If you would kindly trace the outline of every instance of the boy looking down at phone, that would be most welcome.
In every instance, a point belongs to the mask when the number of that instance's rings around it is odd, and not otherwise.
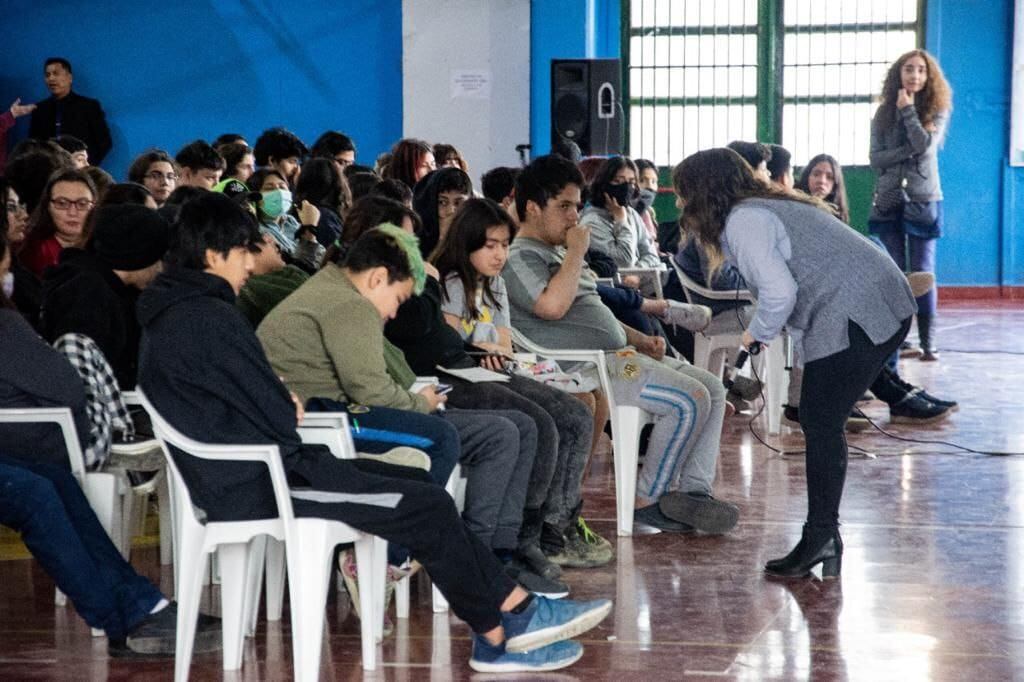
[[[416,379],[400,352],[383,339],[382,322],[393,318],[401,303],[423,288],[424,272],[415,237],[387,223],[365,233],[337,264],[328,264],[270,312],[258,328],[258,336],[275,371],[311,410],[348,411],[360,425],[361,434],[367,429],[404,433],[415,448],[417,438],[429,437],[430,422],[442,420],[434,414],[447,400],[435,384],[413,394],[408,389]],[[463,518],[472,532],[501,557],[515,551],[536,447],[537,431],[530,419],[513,411],[448,410],[442,418],[457,429],[462,452],[459,461],[468,480]],[[444,486],[452,467],[443,472],[436,462],[431,468],[435,482]],[[548,596],[566,596],[566,589],[551,589]]]

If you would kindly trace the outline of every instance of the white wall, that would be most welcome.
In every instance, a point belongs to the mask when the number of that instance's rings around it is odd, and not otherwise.
[[[475,187],[479,190],[480,174],[497,165],[519,165],[516,144],[528,144],[530,139],[530,0],[403,0],[403,134],[407,137],[420,137],[432,143],[444,142],[455,145],[466,159]],[[475,92],[453,86],[453,81],[461,75],[470,79],[482,76],[484,86]]]

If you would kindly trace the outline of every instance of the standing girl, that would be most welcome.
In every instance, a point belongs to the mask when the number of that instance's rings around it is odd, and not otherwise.
[[[878,174],[869,225],[870,232],[881,240],[892,257],[903,270],[934,272],[936,241],[941,235],[943,217],[942,196],[937,163],[937,152],[944,138],[952,105],[952,91],[935,59],[924,50],[913,50],[903,55],[890,67],[883,85],[880,105],[872,122],[870,162]],[[933,330],[938,292],[934,288],[918,299],[918,333],[924,362],[937,360]]]

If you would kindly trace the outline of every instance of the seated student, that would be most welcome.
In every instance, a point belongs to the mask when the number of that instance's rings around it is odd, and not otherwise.
[[[0,486],[5,492],[0,498],[0,524],[17,532],[35,559],[71,601],[78,613],[91,627],[105,631],[108,641],[108,654],[113,658],[164,658],[174,655],[176,647],[177,604],[168,601],[150,581],[136,572],[112,543],[86,499],[78,482],[67,471],[52,465],[0,456]],[[200,614],[195,641],[195,653],[208,653],[221,649],[220,620]]]
[[[144,206],[155,211],[158,207],[152,193],[143,185],[132,182],[125,183],[113,183],[103,195],[101,201],[97,204],[97,208],[110,205],[129,204]]]
[[[288,184],[288,188],[293,189],[297,182],[301,169],[302,160],[308,154],[308,149],[298,137],[286,129],[280,127],[276,127],[264,131],[257,140],[253,149],[256,163],[259,168],[274,169]]]
[[[412,210],[414,196],[413,191],[403,183],[394,179],[383,179],[378,182],[370,189],[368,193],[373,196],[378,196],[388,198],[397,201]]]
[[[364,197],[369,195],[374,188],[383,181],[374,172],[361,172],[347,175],[347,182],[348,182],[353,204]]]
[[[296,515],[336,519],[410,549],[449,602],[455,614],[468,622],[475,634],[470,666],[481,671],[551,670],[573,664],[583,654],[580,644],[559,642],[593,627],[611,611],[611,601],[555,602],[527,593],[506,576],[492,553],[463,524],[450,497],[422,471],[380,463],[337,459],[323,446],[302,444],[295,428],[303,414],[267,360],[253,331],[232,304],[252,265],[251,248],[261,236],[244,210],[226,197],[211,192],[183,206],[167,257],[167,268],[139,300],[139,317],[144,327],[139,383],[157,410],[185,435],[202,441],[222,443],[277,443],[289,478]],[[274,516],[276,507],[265,469],[253,464],[199,460],[172,451],[189,483],[194,502],[212,521]],[[408,260],[396,248],[371,237],[358,257],[365,263],[389,262],[380,301],[396,307],[398,298],[412,287]],[[345,499],[339,503],[332,493],[340,493]]]
[[[772,159],[772,151],[769,145],[763,144],[758,142],[738,141],[733,141],[726,146],[731,149],[741,156],[750,166],[754,172],[754,176],[766,183],[771,181],[771,177],[768,169],[768,165]]]
[[[351,195],[344,177],[333,160],[322,158],[313,158],[304,165],[303,171],[296,185],[295,198],[299,206],[306,200],[320,211],[320,215],[315,231],[316,240],[324,247],[328,247],[342,234],[342,216],[346,213],[351,203]]]
[[[127,390],[135,387],[140,329],[134,312],[140,292],[150,284],[160,270],[162,258],[167,246],[169,226],[156,211],[142,206],[125,204],[105,206],[96,210],[91,238],[85,249],[67,248],[61,254],[60,264],[49,271],[44,279],[41,324],[42,335],[50,342],[67,333],[83,334],[96,343],[111,366],[120,387]]]
[[[315,158],[323,158],[333,160],[340,175],[344,174],[347,167],[355,165],[356,149],[354,143],[350,137],[340,132],[334,131],[326,131],[315,141],[310,151],[310,157]]]
[[[664,251],[660,247],[658,239],[658,226],[656,213],[653,205],[658,193],[658,170],[654,163],[646,159],[634,159],[637,169],[637,192],[631,204],[641,217],[648,234],[654,246],[660,252]]]
[[[655,244],[648,233],[641,217],[631,204],[637,193],[637,167],[629,157],[615,156],[604,161],[598,169],[590,186],[590,202],[580,215],[580,223],[591,229],[592,247],[612,257],[619,268],[661,268],[662,264]]]
[[[38,327],[38,318],[41,301],[41,283],[38,277],[20,263],[17,253],[25,239],[28,222],[28,216],[25,205],[16,191],[6,178],[0,177],[0,196],[5,202],[5,210],[0,218],[0,239],[5,239],[8,266],[3,283],[3,290],[33,328]]]
[[[58,262],[61,251],[67,247],[81,247],[88,239],[88,217],[96,202],[96,189],[92,181],[84,171],[71,169],[55,173],[47,183],[38,206],[31,217],[26,236],[19,253],[19,261],[37,277],[41,277],[46,269]]]
[[[226,165],[224,158],[208,143],[200,139],[192,142],[183,147],[174,157],[179,169],[180,176],[179,181],[180,186],[193,186],[211,190],[219,182]]]
[[[225,160],[225,170],[222,176],[222,182],[232,178],[241,182],[246,183],[255,171],[255,158],[253,152],[246,144],[234,142],[214,147]]]
[[[413,207],[420,216],[423,222],[422,232],[418,234],[421,249],[424,254],[431,254],[439,241],[443,237],[455,214],[461,204],[473,195],[472,182],[468,175],[458,168],[446,167],[431,172],[423,177],[414,187]]]
[[[412,190],[423,177],[438,168],[430,145],[423,140],[412,138],[404,138],[395,143],[387,157],[383,153],[377,160],[378,171],[383,179],[394,179],[402,182]]]
[[[791,163],[791,154],[787,148],[777,144],[770,144],[769,148],[771,155],[766,164],[766,169],[769,175],[770,180],[777,185],[789,189],[794,189],[794,178]]]
[[[510,214],[514,214],[514,190],[515,180],[521,169],[512,167],[494,167],[481,177],[481,189],[484,197],[496,202]]]
[[[247,141],[243,135],[236,133],[225,133],[218,136],[213,143],[214,148],[220,151],[220,148],[229,144],[240,144],[246,147],[249,146]]]
[[[819,154],[811,159],[803,169],[800,177],[795,184],[795,188],[823,200],[832,207],[836,217],[845,223],[850,224],[849,206],[842,167],[835,158],[827,154]]]
[[[428,416],[446,401],[433,385],[413,394],[408,388],[416,378],[397,350],[385,341],[380,323],[394,316],[399,304],[423,284],[423,265],[413,236],[393,226],[375,227],[355,242],[337,264],[329,264],[273,310],[256,331],[274,369],[303,400],[320,399],[320,404],[350,410],[354,404],[369,408],[388,408],[369,421],[359,414],[359,421],[419,436],[415,423],[433,418],[414,419],[410,412]],[[440,415],[457,428],[462,448],[461,461],[468,479],[464,518],[474,533],[500,556],[512,558],[522,520],[527,483],[536,451],[537,431],[528,418],[513,411],[448,410]],[[386,260],[378,263],[358,248],[378,242],[375,251],[396,250],[416,276],[401,289],[388,288],[388,271],[400,266]],[[563,585],[546,584],[515,574],[532,591],[562,596],[569,592]],[[434,479],[443,486],[447,479]]]
[[[84,141],[74,136],[65,134],[52,138],[59,146],[70,154],[74,169],[84,169],[89,166],[88,146]]]
[[[460,153],[455,146],[444,143],[435,143],[432,150],[437,168],[451,167],[459,169],[468,174],[468,165]]]
[[[152,149],[136,157],[129,169],[128,176],[128,181],[142,184],[150,190],[159,207],[164,205],[171,193],[175,190],[179,178],[178,171],[174,161],[164,150]]]
[[[600,414],[591,431],[603,432],[608,413],[597,408],[603,397],[599,392],[572,395],[527,377],[512,375],[507,384],[456,384],[462,390],[452,392],[451,402],[484,406],[511,406],[533,416],[544,434],[557,430],[549,447],[543,448],[539,456],[547,458],[535,464],[526,513],[527,522],[520,536],[524,554],[538,542],[553,564],[580,568],[604,565],[613,558],[611,544],[589,529],[580,516],[582,504],[581,484],[588,454],[593,451],[595,438],[584,435],[589,414],[580,409],[580,400],[591,407],[588,411]],[[421,338],[422,347],[438,350],[434,362],[452,361],[452,354],[443,355],[442,349],[453,347],[456,339],[496,355],[483,358],[480,365],[500,372],[512,355],[511,329],[508,300],[501,274],[516,227],[511,217],[495,203],[485,199],[471,199],[464,203],[435,251],[433,261],[437,269],[436,280],[440,282],[442,319],[459,335],[455,338],[439,319],[418,324],[418,317],[411,314],[401,328],[402,310],[389,333],[401,332],[401,338],[413,343],[418,326],[425,336],[436,325],[454,341],[447,343]],[[429,307],[430,297],[424,297],[421,312]],[[438,332],[434,339],[447,338]]]
[[[727,394],[720,380],[703,370],[665,356],[664,339],[646,336],[616,321],[597,295],[595,281],[583,261],[589,242],[590,230],[577,222],[583,178],[575,166],[557,156],[545,156],[534,160],[516,179],[516,200],[521,226],[502,274],[508,287],[512,324],[530,339],[550,348],[593,348],[615,352],[607,357],[615,398],[622,404],[638,406],[655,415],[655,423],[638,480],[636,521],[663,531],[723,533],[733,528],[738,518],[737,507],[711,497]]]
[[[320,210],[307,200],[302,202],[298,212],[299,220],[292,216],[293,198],[288,182],[282,172],[269,168],[261,168],[251,178],[250,187],[262,195],[257,204],[257,215],[260,231],[273,237],[289,262],[294,262],[300,267],[310,273],[315,272],[318,265],[315,261],[315,253],[311,255],[305,245],[299,243],[298,230],[303,224],[315,228],[320,218]]]
[[[254,254],[254,263],[251,275],[239,293],[236,304],[255,329],[269,312],[280,302],[308,280],[309,276],[304,270],[293,265],[286,264],[275,241],[270,235],[264,234],[262,243],[258,247],[258,253]]]

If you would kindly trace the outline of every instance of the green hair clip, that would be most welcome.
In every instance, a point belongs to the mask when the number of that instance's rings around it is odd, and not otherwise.
[[[419,241],[417,237],[390,223],[384,223],[374,228],[381,231],[393,239],[406,255],[411,273],[414,281],[414,293],[417,295],[421,294],[425,286],[426,274],[423,259],[419,247]]]

